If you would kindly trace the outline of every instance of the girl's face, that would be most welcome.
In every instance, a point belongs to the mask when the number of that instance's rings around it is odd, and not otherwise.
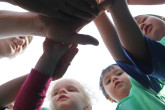
[[[11,58],[14,57],[19,54],[23,52],[30,42],[31,42],[32,38],[31,36],[26,37],[24,36],[20,37],[14,37],[10,38],[0,39],[0,58],[5,57]]]
[[[53,92],[52,103],[55,109],[56,110],[84,110],[85,105],[85,101],[84,96],[82,92],[76,83],[70,80],[61,80],[63,81],[59,81],[54,87]]]
[[[113,68],[104,75],[103,80],[103,85],[105,89],[105,90],[109,96],[117,102],[119,102],[119,101],[127,96],[128,96],[129,93],[132,86],[130,80],[129,76],[119,67],[118,66],[114,66],[114,68]]]
[[[164,35],[165,37],[165,24],[164,20],[161,19],[154,16],[148,15],[141,15],[136,18],[135,19],[137,22],[143,33],[143,34],[152,39],[156,41],[162,40],[161,39]]]

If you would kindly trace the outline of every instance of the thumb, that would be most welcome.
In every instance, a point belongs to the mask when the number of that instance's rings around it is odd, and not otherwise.
[[[71,62],[75,56],[78,52],[78,50],[77,45],[72,45],[68,52],[64,55],[66,56],[63,56],[63,57],[58,64],[56,69],[54,73],[54,77],[53,78],[54,80],[57,79],[61,78],[65,73],[70,65]]]
[[[80,44],[84,45],[89,44],[97,46],[99,43],[97,39],[89,35],[80,34],[74,33],[76,34],[73,34],[71,39],[69,39],[68,43],[75,44]]]

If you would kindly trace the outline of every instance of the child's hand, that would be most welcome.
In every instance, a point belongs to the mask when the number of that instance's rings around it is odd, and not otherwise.
[[[72,60],[77,53],[78,52],[77,45],[73,45],[61,44],[48,39],[47,38],[44,42],[44,54],[48,54],[45,56],[49,56],[50,57],[53,62],[54,60],[54,65],[51,66],[54,66],[53,77],[54,80],[62,77],[66,71]]]
[[[79,18],[88,19],[92,17],[92,18],[97,16],[98,15],[97,4],[95,0],[10,0],[12,1],[11,3],[19,6],[27,10],[38,13],[44,15],[54,17],[57,19],[67,21],[75,21]]]
[[[42,35],[43,36],[47,36],[51,39],[57,42],[65,43],[70,44],[89,44],[98,45],[98,41],[94,38],[88,35],[78,34],[78,33],[83,26],[90,22],[91,21],[86,20],[82,20],[78,22],[74,23],[61,21],[54,18],[42,16],[39,15],[37,19],[37,22],[34,23],[40,26],[38,27],[43,29],[41,30],[40,31]]]
[[[68,50],[60,60],[58,64],[54,73],[53,81],[54,80],[61,78],[67,70],[71,63],[71,62],[77,53],[78,51],[77,45],[71,45]]]

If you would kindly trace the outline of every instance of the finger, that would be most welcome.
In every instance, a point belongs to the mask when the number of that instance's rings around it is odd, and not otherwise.
[[[65,55],[62,60],[62,62],[70,63],[73,59],[76,54],[77,54],[78,50],[77,46],[79,45],[76,44],[72,44],[74,45],[71,45],[69,49]]]
[[[97,1],[98,0],[81,0],[85,2],[86,2],[86,3],[91,5],[93,9],[97,9],[98,4]]]
[[[96,16],[97,15],[93,15],[89,13],[83,11],[72,7],[70,6],[66,6],[68,7],[63,8],[62,12],[63,10],[63,13],[68,13],[66,14],[70,15],[71,18],[71,16],[77,20],[77,19],[90,20],[90,21],[94,19]],[[72,20],[70,21],[75,22],[76,22],[78,21]],[[66,12],[66,10],[67,10],[67,11]]]
[[[59,10],[59,13],[55,15],[54,15],[56,19],[68,22],[74,23],[78,23],[82,21],[84,19],[89,19],[91,22],[91,19],[95,18],[94,17],[81,11],[82,12],[78,11],[78,13],[75,9],[67,7],[66,9],[66,7],[61,10]],[[76,14],[79,13],[78,15]]]
[[[78,49],[76,47],[78,46],[74,45],[72,46],[71,46],[69,50],[65,55],[66,56],[62,56],[64,57],[60,60],[54,73],[54,79],[57,79],[62,77],[67,70],[71,62],[75,56],[78,52]]]
[[[48,17],[51,17],[50,19],[54,18],[52,19],[55,19],[67,22],[76,22],[80,20],[80,18],[78,18],[73,15],[71,15],[64,11],[56,8],[57,7],[52,7],[52,9],[48,9],[45,11],[44,12],[42,15],[47,16],[45,17],[48,19],[50,18],[47,18]],[[45,12],[47,14],[44,14]],[[53,10],[55,11],[52,11]]]
[[[62,58],[59,63],[59,67],[61,67],[69,66],[74,57],[78,52],[77,44],[75,45],[73,45],[75,44],[71,45],[69,49],[66,53]],[[64,66],[62,66],[62,65],[63,65]]]
[[[81,0],[74,0],[74,2],[72,1],[71,3],[70,0],[67,0],[65,6],[66,4],[66,8],[65,11],[66,11],[70,14],[74,15],[78,17],[80,17],[84,19],[86,19],[93,18],[97,16],[99,12],[97,8],[92,8],[94,7],[93,4],[91,4],[87,2],[85,2]]]
[[[96,47],[99,43],[98,40],[93,37],[89,35],[80,34],[75,33],[75,34],[71,36],[73,37],[68,40],[69,45],[70,44],[80,44],[84,45],[89,44],[96,45]]]

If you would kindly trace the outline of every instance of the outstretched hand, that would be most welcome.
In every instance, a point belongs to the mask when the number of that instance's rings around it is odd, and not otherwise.
[[[47,38],[44,42],[44,53],[53,56],[54,61],[58,63],[54,63],[56,64],[52,66],[54,66],[53,76],[53,80],[56,80],[62,77],[65,73],[71,62],[76,54],[77,54],[78,50],[77,45],[73,45],[61,44],[48,39]]]
[[[52,17],[48,17],[42,16],[39,15],[37,19],[41,22],[36,24],[41,24],[43,28],[42,27],[41,33],[42,31],[42,36],[47,36],[51,39],[57,42],[69,44],[89,44],[98,45],[98,40],[93,37],[89,35],[79,34],[78,33],[84,25],[85,26],[88,22],[89,24],[90,20],[82,20],[76,23],[66,22],[59,20],[56,19]]]
[[[95,0],[12,0],[12,4],[18,5],[19,6],[27,10],[41,14],[47,16],[56,17],[54,18],[66,21],[70,21],[74,22],[75,21],[79,18],[83,18],[84,19],[89,20],[89,18],[92,18],[97,16],[98,14],[97,4]]]

